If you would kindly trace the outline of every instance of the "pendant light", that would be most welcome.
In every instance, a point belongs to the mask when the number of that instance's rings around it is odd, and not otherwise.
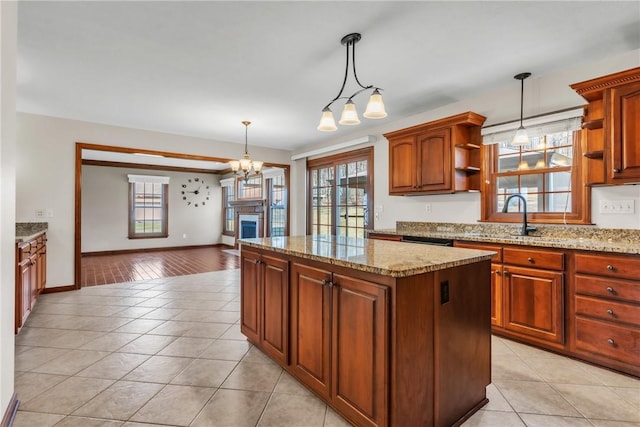
[[[247,180],[252,171],[257,174],[260,174],[264,162],[261,161],[251,160],[248,151],[248,140],[247,136],[248,132],[248,126],[252,123],[249,121],[242,121],[242,123],[245,127],[245,150],[244,154],[242,158],[238,160],[234,160],[229,162],[231,168],[235,175],[241,172],[244,176],[245,181]]]
[[[344,77],[341,88],[337,96],[333,99],[323,108],[320,122],[317,128],[320,131],[336,131],[337,127],[330,107],[337,99],[347,99],[339,123],[343,125],[356,125],[360,123],[355,103],[353,101],[354,97],[365,90],[374,89],[371,95],[363,117],[371,119],[378,119],[386,117],[387,115],[380,91],[381,89],[372,85],[365,86],[361,84],[356,74],[355,59],[355,45],[361,38],[361,34],[357,33],[351,33],[341,38],[341,44],[346,46],[346,64]],[[343,92],[349,75],[349,68],[350,61],[354,79],[360,88],[349,97],[342,97]]]
[[[532,75],[528,72],[525,72],[515,75],[514,78],[521,81],[520,118],[520,126],[517,131],[512,141],[512,145],[521,147],[531,144],[526,130],[523,125],[523,96],[524,80]]]

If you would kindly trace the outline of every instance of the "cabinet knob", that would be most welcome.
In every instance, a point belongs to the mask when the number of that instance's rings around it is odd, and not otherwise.
[[[612,287],[608,287],[606,288],[607,292],[612,293],[614,293],[615,292],[613,288]]]
[[[510,273],[510,272],[505,270],[503,273],[504,276],[508,276]]]
[[[611,346],[615,345],[615,343],[614,339],[610,338],[607,340],[608,344],[613,345]]]
[[[611,309],[609,309],[605,312],[607,312],[607,314],[612,316],[614,315],[614,311]]]
[[[615,173],[620,173],[621,171],[622,170],[618,168],[614,168],[613,171]]]
[[[530,257],[527,258],[528,262],[533,263],[535,262],[534,258]]]
[[[327,286],[331,288],[334,287],[335,284],[330,280],[325,279],[320,283],[324,286]]]
[[[606,268],[610,271],[613,271],[617,269],[613,266],[613,265],[609,264]]]

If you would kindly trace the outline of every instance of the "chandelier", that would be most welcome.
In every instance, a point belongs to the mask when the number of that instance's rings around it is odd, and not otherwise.
[[[251,160],[248,151],[247,145],[247,141],[248,127],[251,123],[250,121],[242,121],[242,124],[245,125],[245,150],[244,154],[242,158],[238,160],[234,160],[229,162],[230,166],[235,175],[242,173],[244,176],[244,180],[247,180],[252,171],[257,174],[260,174],[264,162],[262,161]]]
[[[357,95],[364,91],[372,88],[374,89],[371,95],[363,116],[370,119],[378,119],[386,117],[387,115],[380,91],[381,89],[372,85],[365,86],[361,84],[356,74],[355,59],[355,45],[361,38],[361,34],[357,33],[351,33],[341,38],[341,44],[346,46],[346,64],[344,77],[342,86],[337,96],[333,99],[323,108],[320,122],[317,128],[320,131],[336,131],[337,127],[330,107],[337,99],[347,99],[339,123],[343,125],[358,125],[360,122],[353,98]],[[360,89],[348,97],[341,97],[348,79],[350,58],[353,76]],[[351,49],[351,58],[349,54]]]

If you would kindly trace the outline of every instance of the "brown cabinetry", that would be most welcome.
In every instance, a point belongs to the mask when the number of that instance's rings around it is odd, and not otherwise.
[[[46,286],[46,234],[42,234],[34,239],[16,244],[16,277],[15,300],[15,330],[16,334],[22,328],[33,308],[39,295]]]
[[[631,256],[622,256],[607,254],[587,254],[577,253],[574,258],[572,314],[573,330],[571,342],[572,350],[585,359],[635,374],[640,376],[640,258]]]
[[[593,185],[602,184],[622,184],[632,182],[640,182],[640,148],[638,144],[640,137],[640,67],[571,85],[574,90],[589,102],[585,109],[583,124],[583,149],[587,184]]]
[[[486,118],[471,112],[465,113],[389,133],[384,135],[389,141],[389,195],[406,195],[452,193],[458,191],[478,191],[480,187],[480,152],[481,142],[480,129]]]
[[[385,389],[388,379],[388,288],[374,283],[300,264],[295,262],[292,266],[292,372],[317,393],[325,397],[342,413],[359,425],[387,425],[387,393]]]
[[[242,273],[241,278],[241,332],[247,336],[252,342],[259,344],[263,351],[282,363],[288,363],[288,347],[289,343],[288,326],[289,272],[288,261],[272,255],[249,250],[243,250],[241,256]]]

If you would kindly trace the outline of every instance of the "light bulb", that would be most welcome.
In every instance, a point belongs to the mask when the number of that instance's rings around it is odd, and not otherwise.
[[[370,97],[369,103],[367,105],[365,113],[363,115],[364,117],[372,119],[378,119],[382,118],[387,117],[384,104],[382,98],[382,96],[377,88],[376,88]]]
[[[343,125],[355,125],[360,124],[356,107],[352,100],[348,100],[344,107],[339,123]]]

